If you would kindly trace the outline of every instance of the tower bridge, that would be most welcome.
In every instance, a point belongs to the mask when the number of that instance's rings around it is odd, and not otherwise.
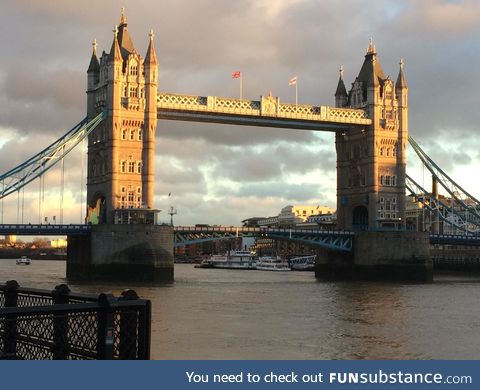
[[[88,137],[87,205],[85,234],[69,235],[68,277],[135,278],[142,280],[173,280],[173,238],[175,233],[178,242],[195,242],[198,232],[181,230],[157,224],[154,203],[154,180],[155,136],[158,119],[334,132],[337,157],[337,228],[344,232],[316,233],[269,231],[270,235],[278,238],[309,241],[330,249],[326,260],[317,264],[317,277],[341,277],[343,272],[354,278],[371,276],[385,278],[396,276],[404,279],[429,280],[432,274],[432,267],[428,252],[428,232],[406,232],[406,149],[408,142],[408,88],[401,60],[395,80],[384,73],[375,47],[370,40],[361,68],[350,89],[346,89],[342,69],[339,74],[334,106],[288,104],[270,94],[255,100],[232,99],[213,96],[193,96],[159,92],[159,65],[155,49],[153,31],[149,35],[148,48],[144,58],[138,53],[129,34],[126,16],[122,13],[120,23],[114,30],[110,50],[98,54],[95,40],[87,72],[87,117],[60,142],[56,142],[25,163],[1,176],[2,186],[1,198],[18,190],[47,171],[57,160],[51,158],[61,152],[61,157],[82,139]],[[470,235],[469,220],[455,225]],[[439,181],[444,180],[443,172],[431,164]],[[417,149],[422,160],[429,160]],[[445,242],[445,237],[433,238]],[[429,208],[436,202],[429,201]],[[476,212],[476,205],[469,213]]]

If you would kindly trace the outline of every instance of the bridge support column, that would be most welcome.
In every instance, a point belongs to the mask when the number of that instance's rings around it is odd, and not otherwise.
[[[427,282],[433,280],[433,266],[430,258],[429,239],[428,233],[423,233],[399,231],[384,231],[382,232],[359,232],[355,234],[353,252],[348,254],[337,252],[328,252],[326,256],[317,260],[315,274],[317,278],[331,280],[371,280]]]
[[[68,258],[67,267],[67,277],[72,279],[95,280],[127,281],[164,282],[173,281],[174,272],[173,253],[173,230],[172,226],[146,225],[131,225],[93,225],[90,240],[90,251],[85,250],[83,253],[75,252]],[[74,239],[72,250],[79,246]],[[69,256],[70,252],[70,241],[69,243]]]

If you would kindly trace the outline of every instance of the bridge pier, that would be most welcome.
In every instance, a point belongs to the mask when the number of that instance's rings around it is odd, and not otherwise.
[[[79,280],[139,281],[150,282],[166,282],[173,281],[174,274],[173,251],[173,227],[156,225],[129,225],[94,225],[90,236],[76,237],[69,237],[67,257],[67,278]]]
[[[429,250],[429,233],[423,233],[399,231],[382,231],[372,232],[366,231],[356,233],[354,239],[353,252],[348,253],[328,251],[325,257],[317,258],[315,276],[320,279],[333,280],[370,280],[426,282],[433,280],[433,268]]]

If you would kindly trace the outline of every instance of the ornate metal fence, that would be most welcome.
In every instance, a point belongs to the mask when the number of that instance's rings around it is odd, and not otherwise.
[[[134,290],[126,290],[117,298],[108,294],[93,295],[71,293],[67,285],[59,285],[52,291],[21,288],[16,281],[10,281],[0,287],[0,359],[23,359],[27,360],[54,359],[74,360],[83,359],[150,359],[150,341],[151,307],[150,301],[139,299]]]

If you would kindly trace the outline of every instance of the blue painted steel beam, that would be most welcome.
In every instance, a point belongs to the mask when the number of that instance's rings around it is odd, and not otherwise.
[[[0,235],[33,235],[31,236],[39,235],[46,236],[65,235],[69,236],[74,235],[89,235],[91,232],[91,225],[77,224],[37,224],[4,224],[0,226]]]
[[[453,245],[474,246],[480,246],[480,236],[462,235],[450,235],[430,234],[430,244],[449,245]]]

